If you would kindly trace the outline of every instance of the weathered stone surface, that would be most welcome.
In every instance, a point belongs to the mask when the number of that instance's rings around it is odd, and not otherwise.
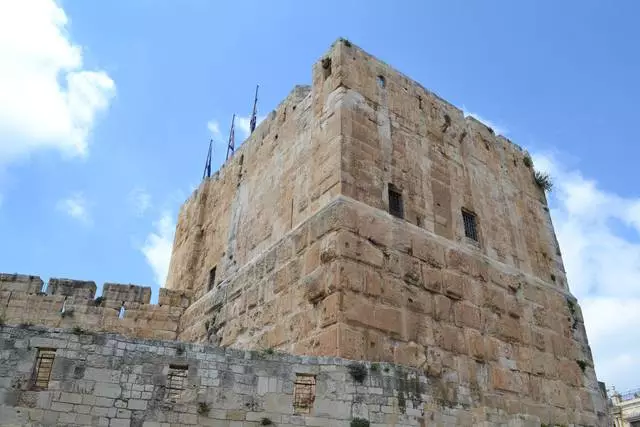
[[[104,334],[96,334],[95,353],[83,370],[73,354],[86,342],[64,341],[73,363],[57,365],[52,379],[57,383],[74,371],[91,384],[75,382],[60,391],[85,395],[81,404],[54,399],[56,404],[91,405],[92,423],[139,425],[146,413],[165,414],[150,421],[167,424],[249,425],[258,419],[248,416],[266,409],[280,425],[348,425],[346,414],[366,414],[374,425],[462,425],[601,424],[604,399],[599,393],[579,305],[569,292],[543,191],[536,186],[522,149],[411,80],[346,41],[338,41],[313,68],[312,86],[297,86],[214,176],[204,181],[180,209],[166,290],[162,288],[158,305],[149,304],[149,288],[106,284],[101,302],[94,301],[90,285],[55,284],[50,295],[39,294],[39,277],[0,274],[0,314],[7,324],[34,323],[46,326],[116,332],[132,337],[168,339],[261,350],[267,362],[275,350],[310,356],[307,364],[344,371],[314,356],[333,356],[410,365],[428,375],[420,380],[429,387],[416,393],[414,380],[397,376],[404,368],[392,368],[393,375],[368,376],[367,406],[353,400],[361,387],[318,374],[318,390],[328,394],[318,400],[322,414],[295,415],[292,406],[293,378],[284,374],[253,377],[250,370],[275,370],[254,359],[234,367],[248,377],[235,379],[224,366],[202,364],[224,362],[228,355],[200,353],[200,345],[164,346],[121,341],[111,346]],[[145,363],[142,372],[123,372],[132,359],[151,352],[157,360],[177,364],[193,351],[199,356],[197,372],[188,372],[196,387],[182,397],[191,403],[175,413],[153,403],[158,390],[134,390],[133,385],[165,386],[164,376]],[[196,413],[203,386],[217,423]],[[462,211],[476,215],[476,240],[467,236]],[[74,408],[67,422],[79,424],[86,408]],[[402,213],[390,214],[390,196],[401,199]],[[392,395],[376,400],[390,381],[398,387]],[[47,409],[41,419],[56,423],[60,413]],[[30,366],[22,364],[14,372],[28,379]],[[582,404],[571,396],[594,396],[590,404]],[[229,389],[234,393],[231,402],[218,398]],[[98,399],[114,399],[109,405],[98,405]],[[258,402],[244,400],[257,392]],[[22,348],[10,340],[2,346]],[[124,319],[117,316],[124,303]]]

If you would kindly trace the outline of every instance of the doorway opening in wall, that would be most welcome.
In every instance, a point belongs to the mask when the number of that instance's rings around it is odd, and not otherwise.
[[[403,205],[402,195],[399,189],[394,186],[393,184],[389,184],[388,187],[389,211],[389,213],[399,218],[404,218],[404,214]]]
[[[211,291],[215,285],[216,273],[216,266],[215,266],[211,268],[209,272],[208,285],[208,291]]]
[[[169,370],[167,378],[165,399],[175,401],[180,398],[182,392],[186,389],[187,383],[187,379],[188,367],[181,365],[175,365],[172,364],[169,366]]]
[[[294,407],[295,413],[309,413],[315,400],[315,395],[316,377],[313,375],[296,373],[296,376],[294,386]]]
[[[121,306],[119,310],[119,314],[118,315],[119,319],[124,319],[125,313],[125,302],[123,301]]]
[[[47,390],[55,357],[56,349],[38,348],[38,351],[36,361],[33,372],[32,383],[32,389],[37,390]]]

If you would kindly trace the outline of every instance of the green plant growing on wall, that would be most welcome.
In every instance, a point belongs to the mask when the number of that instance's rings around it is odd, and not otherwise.
[[[370,370],[373,372],[378,372],[380,369],[379,364],[374,362],[374,363],[371,364]]]
[[[72,333],[76,335],[81,335],[86,333],[86,331],[82,328],[78,326],[74,326],[72,330]]]
[[[274,425],[274,424],[271,419],[267,418],[268,417],[263,417],[261,420],[260,424],[264,426],[270,425]]]
[[[351,420],[350,427],[368,427],[370,426],[370,422],[368,420],[361,418],[355,418]]]
[[[583,360],[577,360],[576,362],[579,366],[584,374],[585,371],[588,363]]]
[[[104,301],[104,297],[102,296],[98,296],[100,297],[95,298],[94,302],[94,306],[98,307],[102,306],[102,305]]]
[[[367,375],[367,369],[365,365],[361,363],[353,363],[348,366],[349,373],[354,380],[359,383],[363,383]]]
[[[209,404],[206,402],[199,402],[198,405],[198,414],[203,415],[208,415],[210,410]]]
[[[535,171],[534,174],[534,180],[537,186],[549,193],[552,190],[553,186],[552,180],[549,174],[545,172]]]
[[[531,168],[533,164],[532,161],[532,160],[529,154],[527,154],[523,157],[523,161],[524,165],[528,168]]]

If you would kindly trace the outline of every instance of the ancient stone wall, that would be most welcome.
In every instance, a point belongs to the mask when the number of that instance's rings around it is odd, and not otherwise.
[[[530,413],[558,424],[598,424],[606,407],[599,391],[579,306],[570,293],[544,192],[535,182],[533,165],[526,152],[401,74],[347,42],[340,41],[314,66],[312,90],[307,111],[311,125],[331,116],[338,123],[340,167],[332,176],[340,181],[339,193],[276,239],[265,240],[265,247],[197,299],[182,315],[179,339],[244,348],[274,348],[298,354],[333,355],[349,358],[400,363],[419,368],[451,389],[451,405],[470,405],[513,414]],[[402,219],[389,214],[389,188],[401,195]],[[463,222],[463,210],[476,218],[476,239],[468,238]],[[248,223],[243,233],[254,233],[253,224]],[[324,168],[319,160],[312,167]]]
[[[516,416],[501,410],[471,408],[471,389],[457,398],[469,403],[452,406],[449,402],[455,392],[441,380],[426,376],[420,371],[387,363],[356,363],[339,358],[291,356],[272,352],[244,351],[192,344],[134,339],[112,334],[73,334],[61,330],[38,327],[5,327],[0,327],[0,419],[3,425],[44,425],[136,427],[203,425],[231,427],[269,425],[281,427],[304,426],[350,427],[355,419],[367,419],[372,427],[395,426],[463,426],[471,425],[498,426],[538,426],[549,421],[548,414],[540,418],[522,413]],[[46,365],[39,363],[43,354],[48,354],[50,363]],[[46,376],[42,372],[47,365],[51,367]]]
[[[257,128],[253,134],[242,144],[232,158],[214,176],[204,181],[180,210],[167,283],[168,289],[191,289],[198,298],[209,290],[209,286],[224,280],[267,248],[337,194],[339,185],[339,123],[336,117],[328,114],[317,119],[311,115],[312,99],[309,86],[298,86]]]
[[[120,333],[135,337],[162,339],[173,339],[177,337],[179,323],[181,316],[190,303],[190,294],[186,291],[175,291],[160,288],[158,304],[150,304],[151,288],[139,286],[108,283],[104,284],[102,296],[95,299],[96,289],[96,282],[52,278],[43,292],[43,282],[40,277],[15,274],[0,274],[0,318],[4,324],[40,325],[65,328],[79,328],[89,331],[104,331]]]

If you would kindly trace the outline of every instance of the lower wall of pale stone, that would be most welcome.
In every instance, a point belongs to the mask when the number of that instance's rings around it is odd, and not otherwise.
[[[348,427],[355,418],[367,419],[372,427],[393,426],[451,426],[470,425],[497,426],[537,426],[549,424],[551,409],[539,415],[509,412],[488,405],[491,401],[463,404],[450,404],[454,394],[470,395],[475,391],[452,386],[441,378],[432,377],[419,370],[386,363],[358,363],[356,369],[351,361],[337,358],[294,356],[268,351],[244,351],[204,345],[134,339],[112,334],[75,334],[63,330],[38,327],[5,327],[0,327],[0,424],[20,426],[122,426],[163,427],[193,425],[208,425],[221,427],[271,425],[282,427],[301,426],[329,426]],[[36,391],[32,380],[39,348],[56,351],[47,385]],[[312,375],[315,380],[314,397],[306,410],[295,408],[298,374]],[[186,380],[172,398],[167,392],[169,370],[178,366],[186,372]],[[577,424],[597,425],[598,419],[582,413]]]
[[[351,199],[338,198],[220,286],[192,305],[183,315],[180,339],[213,342],[232,347],[258,349],[277,349],[298,354],[322,355],[398,363],[418,368],[443,385],[448,404],[489,408],[511,414],[530,414],[553,423],[595,425],[605,410],[605,401],[599,390],[579,305],[561,286],[543,282],[484,256],[476,247],[445,239]]]

